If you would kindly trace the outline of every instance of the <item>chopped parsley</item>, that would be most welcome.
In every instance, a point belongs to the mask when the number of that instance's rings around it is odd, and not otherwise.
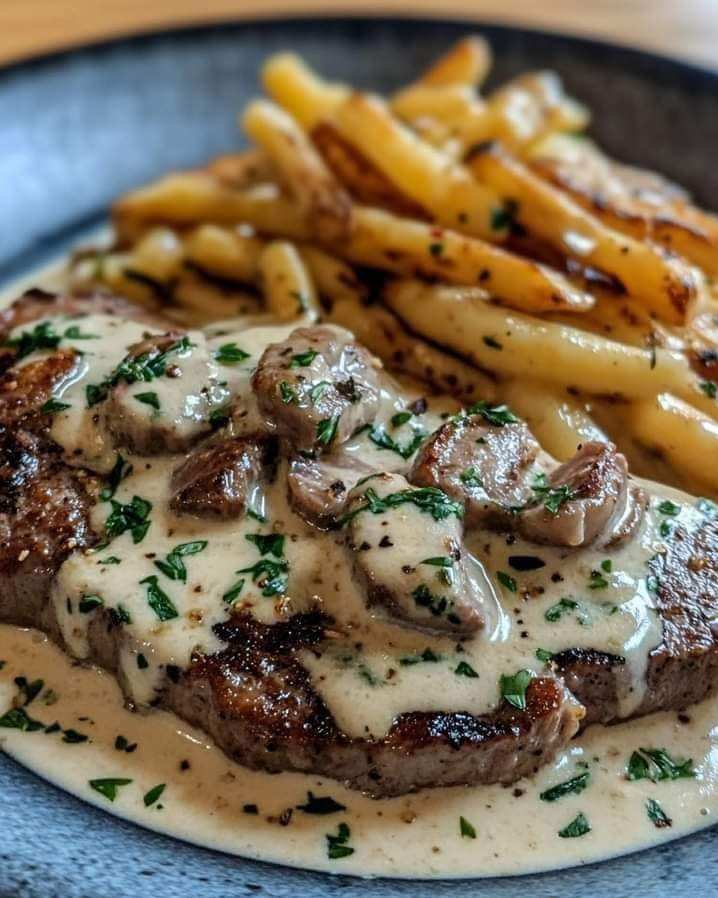
[[[160,411],[160,401],[157,393],[153,391],[149,391],[147,392],[139,393],[134,396],[135,400],[152,408],[156,411]]]
[[[340,418],[339,413],[329,418],[319,421],[316,428],[316,440],[321,444],[325,446],[330,445],[335,438]]]
[[[44,680],[38,679],[29,682],[25,676],[19,676],[14,679],[15,686],[17,686],[24,700],[23,703],[27,707],[40,693],[44,687]]]
[[[63,338],[74,340],[82,340],[99,339],[98,335],[83,333],[78,325],[71,325],[64,330]]]
[[[68,728],[63,731],[62,742],[69,744],[79,744],[88,741],[88,736],[79,732],[72,728]]]
[[[413,416],[413,412],[407,410],[394,414],[391,419],[391,423],[394,428],[398,428],[410,421]]]
[[[712,381],[704,380],[699,382],[699,387],[704,394],[709,398],[716,399],[718,392],[718,384]]]
[[[517,583],[515,579],[504,571],[497,571],[496,575],[499,582],[502,586],[510,592],[515,593],[517,592]]]
[[[108,485],[104,487],[100,493],[100,499],[107,502],[115,493],[121,481],[131,474],[133,469],[132,465],[125,460],[120,454],[117,454],[114,465],[108,476]]]
[[[393,451],[405,460],[409,459],[417,450],[427,435],[426,431],[420,428],[414,428],[413,437],[406,443],[402,445],[392,438],[382,426],[372,426],[369,431],[369,438],[379,449]]]
[[[309,395],[311,403],[314,405],[319,401],[326,391],[331,385],[328,381],[320,381],[311,388]]]
[[[250,358],[250,354],[238,347],[236,342],[230,342],[220,346],[214,353],[214,359],[220,364],[226,366],[233,366]]]
[[[291,369],[310,366],[319,353],[315,350],[310,349],[304,352],[295,354],[291,358],[289,368]]]
[[[87,406],[91,407],[105,399],[112,387],[121,382],[130,385],[139,382],[148,382],[165,375],[169,357],[173,352],[182,355],[187,354],[194,346],[186,335],[173,343],[164,351],[157,353],[153,350],[149,350],[136,357],[128,356],[124,359],[107,378],[100,383],[87,385],[86,390]]]
[[[110,609],[110,614],[114,623],[118,624],[130,624],[132,621],[130,613],[126,610],[122,604],[118,604],[117,608]]]
[[[466,416],[480,415],[489,423],[495,426],[504,426],[508,424],[519,422],[519,418],[504,404],[493,406],[486,401],[481,400],[473,404],[458,416],[458,420],[462,420]]]
[[[592,570],[590,573],[588,588],[594,590],[604,589],[608,587],[609,583],[600,570]]]
[[[64,410],[71,407],[70,403],[63,402],[53,397],[47,400],[40,408],[40,412],[43,414],[53,414]]]
[[[232,604],[235,602],[240,595],[243,589],[245,583],[245,579],[241,579],[223,594],[222,598],[225,603]]]
[[[149,663],[146,657],[143,653],[138,653],[136,659],[138,669],[143,670],[149,668]]]
[[[327,854],[329,859],[341,859],[349,856],[354,853],[354,849],[348,845],[351,834],[349,826],[344,822],[339,824],[336,835],[326,834],[327,846]]]
[[[112,802],[116,799],[119,788],[132,783],[132,779],[122,778],[101,778],[88,781],[91,788]]]
[[[590,781],[590,772],[584,772],[564,782],[550,788],[540,793],[539,797],[542,801],[553,802],[569,794],[578,794],[584,791]]]
[[[104,600],[101,596],[94,594],[90,595],[83,595],[78,606],[80,613],[86,614],[91,612],[100,607],[104,606]]]
[[[464,816],[460,816],[459,821],[459,826],[460,834],[462,838],[476,839],[477,836],[475,828]]]
[[[271,554],[278,558],[282,558],[284,554],[284,549],[285,535],[273,533],[264,535],[258,533],[256,534],[248,534],[245,538],[250,542],[254,543],[261,555]]]
[[[296,808],[304,813],[314,815],[328,815],[346,810],[346,807],[328,796],[320,797],[315,796],[311,791],[307,791],[307,802],[301,805],[297,805]]]
[[[649,820],[653,823],[656,828],[667,828],[672,826],[672,820],[664,811],[659,803],[653,799],[648,799],[646,803],[646,809]]]
[[[416,654],[402,657],[399,662],[401,666],[412,666],[419,663],[426,662],[435,663],[441,661],[441,656],[434,653],[428,646],[421,654]]]
[[[23,708],[11,708],[0,717],[0,727],[4,728],[17,729],[21,731],[31,732],[45,729],[45,725],[41,722],[30,717]]]
[[[495,231],[506,231],[512,229],[516,224],[516,219],[519,207],[518,202],[512,199],[506,199],[502,206],[491,209],[491,217],[490,221],[491,229]]]
[[[451,568],[453,565],[453,560],[447,556],[433,556],[422,560],[420,564],[435,566],[443,568]]]
[[[460,476],[461,482],[467,486],[480,488],[484,485],[476,470],[472,465],[463,471]]]
[[[679,515],[681,508],[679,505],[669,500],[663,500],[657,507],[659,513],[667,516],[674,517]]]
[[[283,403],[286,404],[296,403],[298,400],[298,395],[291,385],[286,381],[282,381],[279,385],[280,395]]]
[[[465,661],[461,660],[453,672],[459,676],[463,676],[469,678],[479,678],[479,675],[473,667]]]
[[[538,501],[543,503],[544,508],[553,516],[557,515],[562,505],[573,498],[573,494],[568,485],[565,484],[559,487],[551,487],[548,482],[547,476],[544,472],[536,475],[531,487],[536,495]]]
[[[344,526],[351,521],[359,514],[366,511],[376,514],[381,514],[391,509],[407,503],[413,504],[423,512],[430,514],[433,519],[437,521],[444,520],[452,515],[462,519],[464,512],[463,505],[450,499],[448,495],[438,488],[434,487],[423,487],[421,488],[409,488],[381,497],[376,492],[373,488],[368,488],[361,498],[362,502],[340,519],[340,526]]]
[[[591,831],[591,827],[587,819],[583,813],[579,813],[568,825],[558,832],[559,838],[575,838],[583,836]]]
[[[210,411],[208,418],[209,423],[214,430],[225,426],[230,420],[232,408],[230,404],[226,404]]]
[[[183,558],[188,556],[197,554],[203,551],[208,544],[208,540],[198,540],[177,545],[167,556],[165,560],[155,560],[154,563],[157,568],[171,580],[177,580],[185,583],[187,579],[187,570]]]
[[[554,658],[554,653],[544,649],[538,648],[535,653],[536,659],[544,663],[548,663]]]
[[[426,584],[422,583],[413,590],[411,594],[417,606],[428,609],[433,616],[438,617],[444,614],[450,608],[450,602],[445,596],[435,595]]]
[[[152,788],[143,796],[143,800],[145,807],[149,807],[155,804],[161,796],[166,788],[166,784],[162,783],[157,785]]]
[[[3,345],[16,349],[18,360],[34,352],[46,349],[56,349],[63,337],[54,331],[52,322],[46,321],[38,324],[31,330],[23,332],[17,337],[6,340]]]
[[[696,777],[692,759],[684,760],[674,760],[664,748],[652,749],[643,747],[633,752],[629,760],[627,771],[627,778],[632,781],[644,779],[649,779],[654,782]]]
[[[158,617],[160,621],[166,621],[178,617],[179,613],[169,596],[158,586],[158,577],[155,575],[151,575],[140,581],[140,585],[146,585],[147,589],[147,600],[149,605]]]
[[[151,523],[148,519],[152,506],[150,502],[135,495],[129,504],[123,504],[111,499],[112,510],[106,521],[105,528],[108,539],[113,539],[127,531],[131,533],[133,543],[138,544],[143,540],[149,528]]]
[[[527,706],[526,701],[526,691],[532,679],[532,675],[530,671],[526,669],[522,669],[512,676],[508,675],[502,675],[500,679],[500,692],[503,699],[509,704],[519,710],[525,710]]]
[[[137,743],[130,743],[128,739],[122,735],[118,735],[115,740],[114,746],[115,750],[131,753],[135,751],[137,747]]]
[[[289,565],[286,560],[273,561],[268,558],[263,558],[253,565],[236,571],[236,574],[246,573],[251,575],[252,579],[262,589],[261,596],[268,597],[285,594],[287,586]],[[231,603],[236,597],[229,599],[228,595],[238,588],[241,593],[241,586],[238,584],[223,596],[224,601]]]
[[[559,602],[551,606],[544,614],[545,619],[549,622],[556,622],[563,616],[566,611],[573,610],[579,607],[578,602],[572,599],[564,597],[559,600]]]

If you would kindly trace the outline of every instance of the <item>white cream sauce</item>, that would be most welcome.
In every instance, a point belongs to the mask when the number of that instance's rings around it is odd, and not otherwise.
[[[592,727],[537,775],[514,786],[440,789],[396,799],[372,801],[332,781],[294,774],[269,775],[246,770],[231,762],[204,736],[165,712],[129,712],[113,679],[101,670],[74,664],[39,633],[0,626],[0,713],[18,699],[15,677],[44,681],[26,713],[46,725],[59,721],[60,731],[0,729],[0,743],[11,755],[77,795],[153,828],[237,854],[337,872],[397,876],[499,875],[566,866],[633,850],[709,824],[718,809],[718,698],[689,709],[683,723],[676,714],[661,714],[609,728]],[[336,637],[318,653],[302,652],[302,660],[340,727],[350,735],[382,737],[398,714],[416,709],[484,713],[498,706],[500,676],[525,669],[546,675],[549,670],[537,656],[576,646],[620,654],[627,660],[619,698],[624,715],[641,704],[648,653],[660,642],[660,630],[647,581],[647,562],[663,545],[659,501],[668,496],[681,504],[680,519],[690,527],[698,515],[689,497],[657,486],[638,538],[618,551],[567,552],[477,532],[467,540],[470,568],[485,594],[487,627],[474,639],[429,635],[366,612],[365,600],[352,575],[340,532],[323,533],[304,523],[285,502],[285,469],[252,499],[255,516],[221,524],[173,514],[169,508],[169,479],[181,456],[129,457],[133,469],[92,512],[98,533],[116,509],[139,497],[145,518],[138,534],[128,529],[101,548],[72,555],[60,569],[52,596],[64,638],[76,659],[88,657],[87,626],[100,602],[124,620],[119,675],[125,694],[141,707],[152,701],[169,665],[186,666],[194,652],[214,652],[222,645],[211,629],[231,612],[225,597],[243,578],[244,586],[231,600],[267,623],[316,606],[334,616]],[[94,338],[61,342],[82,349],[80,364],[55,395],[69,406],[56,414],[52,433],[71,460],[105,473],[117,462],[107,421],[86,403],[86,386],[105,380],[149,328],[102,315],[71,320]],[[217,391],[202,413],[221,407],[226,395],[248,392],[250,374],[266,343],[283,339],[292,327],[227,322],[207,331],[208,362],[203,369]],[[697,777],[667,782],[627,781],[625,769],[632,751],[642,746],[667,749],[674,758],[693,758]],[[249,536],[283,534],[286,587],[268,597],[250,571],[263,555]],[[440,406],[394,427],[390,418],[414,397],[393,386],[384,393],[378,421],[403,445],[419,426],[430,433],[440,422]],[[378,448],[362,433],[344,446],[381,470],[405,472],[408,463],[393,451]],[[174,420],[202,418],[178,401],[178,379],[158,377],[146,385]],[[331,796],[345,808],[325,817],[300,811],[308,791]],[[545,789],[588,772],[587,788],[550,803],[538,797]],[[351,855],[329,859],[327,835],[337,835],[340,822],[349,825]],[[89,785],[103,777],[128,779],[112,803]],[[232,342],[250,357],[226,366],[213,362],[218,347]],[[581,811],[592,829],[580,838],[560,838],[558,834]],[[659,801],[673,827],[656,828],[646,811],[646,800]],[[186,579],[169,578],[156,561],[166,566],[188,544],[193,550],[181,556]],[[509,556],[535,556],[545,563],[537,570],[517,571]],[[146,808],[142,796],[159,783],[166,786],[159,799]],[[69,728],[89,738],[77,743],[62,741]],[[68,321],[53,320],[57,333]]]

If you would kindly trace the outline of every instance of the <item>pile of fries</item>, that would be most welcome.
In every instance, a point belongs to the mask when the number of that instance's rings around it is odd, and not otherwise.
[[[485,96],[480,91],[491,64],[491,50],[479,36],[460,41],[416,81],[387,99],[323,80],[293,54],[279,54],[267,60],[261,77],[269,99],[256,99],[245,109],[241,123],[254,148],[216,159],[204,169],[172,174],[121,198],[113,208],[115,243],[110,250],[82,252],[73,261],[72,280],[78,289],[101,284],[147,305],[162,304],[165,313],[188,326],[241,315],[269,314],[285,321],[331,320],[350,329],[392,368],[452,394],[461,403],[478,398],[507,402],[527,420],[547,452],[565,460],[586,439],[612,439],[627,454],[635,472],[713,496],[718,490],[718,403],[718,294],[712,280],[718,272],[718,219],[692,205],[684,191],[659,176],[611,161],[585,134],[590,119],[586,108],[566,95],[554,72],[525,73]]]

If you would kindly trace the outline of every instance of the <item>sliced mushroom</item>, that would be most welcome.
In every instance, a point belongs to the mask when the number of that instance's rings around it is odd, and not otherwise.
[[[387,615],[405,624],[432,631],[471,634],[485,625],[482,610],[483,597],[477,583],[470,574],[462,543],[462,506],[434,487],[424,488],[412,487],[402,475],[381,473],[362,480],[352,491],[345,515],[348,548],[352,554],[355,574],[364,589],[368,606],[380,606]]]

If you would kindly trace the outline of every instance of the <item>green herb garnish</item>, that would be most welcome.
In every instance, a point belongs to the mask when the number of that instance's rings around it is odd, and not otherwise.
[[[89,780],[89,784],[92,789],[99,793],[112,802],[116,799],[119,788],[132,783],[132,779],[122,778],[102,778],[100,779]]]
[[[243,350],[234,342],[230,342],[222,345],[214,352],[214,359],[220,364],[226,366],[231,366],[244,361],[250,357],[250,354]]]
[[[208,544],[208,540],[198,540],[177,545],[167,556],[165,560],[155,560],[154,563],[157,568],[170,579],[186,582],[187,578],[187,570],[183,558],[192,555],[202,552]]]
[[[559,838],[574,838],[583,836],[591,831],[591,827],[587,819],[583,813],[579,813],[568,825],[558,832]]]
[[[540,799],[547,802],[553,802],[569,794],[579,794],[586,788],[590,781],[590,772],[585,772],[565,782],[561,783],[542,792],[539,796]]]
[[[148,603],[157,616],[162,621],[166,621],[178,617],[179,613],[169,596],[164,592],[158,584],[158,577],[155,575],[151,575],[140,581],[140,585],[147,585],[147,599]]]
[[[500,679],[500,692],[502,697],[506,702],[519,710],[525,710],[527,706],[526,701],[526,691],[532,679],[532,675],[529,670],[523,669],[512,675],[502,675]]]

